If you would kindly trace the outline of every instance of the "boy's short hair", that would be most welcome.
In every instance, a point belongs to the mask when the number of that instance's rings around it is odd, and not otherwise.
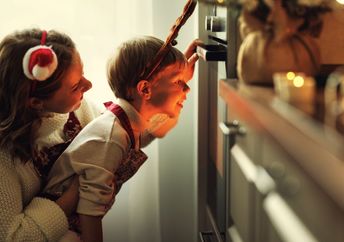
[[[116,97],[125,99],[130,101],[132,98],[130,91],[131,88],[135,88],[138,82],[142,79],[148,64],[152,62],[161,47],[165,43],[161,40],[151,36],[144,36],[131,39],[122,43],[117,49],[117,53],[108,60],[107,73],[108,82]],[[187,60],[182,52],[171,46],[166,56],[158,68],[149,79],[152,80],[158,73],[171,64],[180,63],[181,65],[185,65]]]

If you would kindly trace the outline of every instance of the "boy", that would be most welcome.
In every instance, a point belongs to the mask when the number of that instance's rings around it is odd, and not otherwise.
[[[117,98],[117,104],[111,103],[106,104],[107,110],[83,129],[54,164],[48,177],[48,183],[43,192],[48,194],[57,195],[63,192],[70,183],[75,173],[79,175],[80,193],[77,211],[80,217],[81,238],[85,241],[102,241],[102,230],[101,219],[113,204],[115,196],[119,191],[122,184],[134,174],[148,157],[140,149],[140,143],[147,143],[142,138],[141,134],[147,128],[147,121],[160,112],[172,118],[178,117],[189,89],[186,83],[192,76],[194,63],[198,60],[195,54],[188,61],[182,53],[172,46],[168,46],[168,52],[159,66],[149,78],[145,78],[149,72],[153,61],[164,42],[156,38],[147,36],[140,38],[136,38],[123,43],[118,49],[117,54],[110,59],[108,66],[108,82]]]

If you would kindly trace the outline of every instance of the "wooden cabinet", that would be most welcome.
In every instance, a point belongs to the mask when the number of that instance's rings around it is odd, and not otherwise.
[[[333,241],[338,242],[344,240],[344,219],[343,212],[338,206],[317,184],[298,164],[293,158],[270,141],[266,140],[263,146],[263,164],[265,168],[273,177],[276,184],[275,192],[279,196],[279,200],[283,202],[288,208],[290,213],[293,213],[296,218],[305,226],[309,234],[313,236],[315,240],[308,241]],[[291,228],[287,226],[288,222],[286,218],[282,217],[283,213],[275,215],[276,219],[280,219],[281,223],[281,229],[285,229],[285,233],[289,232]],[[313,157],[309,157],[310,161]]]

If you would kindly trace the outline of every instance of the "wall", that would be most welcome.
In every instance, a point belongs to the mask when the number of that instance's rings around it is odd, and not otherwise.
[[[160,217],[161,241],[166,242],[174,241],[183,242],[191,242],[196,241],[197,235],[197,191],[196,172],[197,168],[196,155],[196,146],[197,142],[196,135],[197,121],[196,117],[197,113],[196,101],[197,85],[197,70],[195,70],[195,75],[193,79],[189,84],[191,88],[188,98],[184,105],[177,127],[169,133],[168,137],[158,141],[159,171],[159,195]],[[170,0],[153,0],[153,32],[160,38],[165,39],[176,18],[181,14],[186,1],[182,0],[168,1]],[[197,36],[197,8],[193,15],[181,30],[178,36],[178,48],[184,50],[189,42]],[[165,21],[160,21],[163,14]]]

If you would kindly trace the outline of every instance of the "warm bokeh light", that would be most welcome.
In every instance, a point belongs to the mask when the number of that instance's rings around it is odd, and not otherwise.
[[[344,0],[335,0],[340,4],[344,4]]]
[[[224,0],[217,0],[217,2],[221,4],[222,3],[224,3]]]
[[[287,79],[289,80],[293,80],[295,77],[296,76],[294,72],[288,72],[286,75]]]
[[[304,84],[304,78],[300,76],[296,76],[293,80],[293,85],[296,87],[302,87]]]

